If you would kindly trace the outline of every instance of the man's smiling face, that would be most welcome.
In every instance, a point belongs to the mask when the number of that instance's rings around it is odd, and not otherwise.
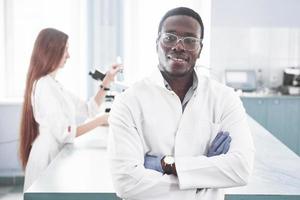
[[[192,72],[196,62],[200,54],[202,45],[201,46],[201,41],[197,48],[193,50],[187,50],[184,44],[183,40],[179,40],[175,45],[171,47],[164,44],[162,41],[161,35],[165,33],[170,33],[175,35],[179,38],[189,37],[193,37],[199,39],[202,31],[199,23],[193,18],[189,16],[181,15],[174,15],[176,16],[171,16],[166,19],[163,23],[162,27],[161,32],[157,41],[157,50],[159,61],[159,69],[166,74],[171,77],[181,77],[186,75]]]

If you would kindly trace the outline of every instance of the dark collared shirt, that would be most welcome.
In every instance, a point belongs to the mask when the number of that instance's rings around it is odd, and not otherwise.
[[[194,70],[193,75],[193,83],[192,85],[187,92],[182,102],[182,112],[184,112],[184,110],[187,104],[193,95],[195,90],[197,89],[198,83],[198,79],[196,74]],[[173,91],[168,82],[164,79],[164,83],[166,88],[171,91]]]

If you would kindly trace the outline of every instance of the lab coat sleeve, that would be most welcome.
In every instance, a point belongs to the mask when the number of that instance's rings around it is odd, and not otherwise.
[[[164,196],[177,194],[179,195],[179,189],[178,180],[176,176],[163,175],[162,173],[144,168],[144,157],[143,140],[135,123],[136,117],[132,110],[133,108],[129,108],[121,98],[117,98],[115,101],[109,117],[110,131],[108,148],[110,164],[114,186],[118,195],[122,198],[129,199],[164,199]],[[188,190],[184,191],[181,191],[180,195],[185,195],[185,197],[190,197],[195,194],[195,190]]]
[[[183,156],[175,158],[176,167],[181,189],[194,188],[222,188],[246,185],[253,168],[254,156],[254,147],[252,139],[252,136],[247,123],[245,111],[239,98],[233,91],[228,91],[223,96],[219,102],[220,122],[223,131],[228,131],[232,139],[230,149],[227,154],[222,154],[218,156],[208,157],[204,155],[194,156]]]
[[[64,110],[61,105],[59,101],[59,97],[57,97],[55,91],[51,88],[47,82],[48,81],[44,79],[37,82],[34,93],[33,98],[34,110],[35,116],[35,120],[39,123],[40,130],[43,130],[44,134],[52,134],[57,141],[61,144],[66,143],[72,143],[76,135],[76,125],[71,122],[65,115]]]
[[[100,111],[100,105],[99,107],[94,98],[95,97],[92,97],[86,102],[82,100],[73,94],[69,92],[69,96],[70,96],[76,108],[76,115],[82,117],[95,117]]]

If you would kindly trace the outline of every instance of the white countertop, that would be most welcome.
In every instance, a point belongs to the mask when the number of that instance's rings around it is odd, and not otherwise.
[[[53,161],[45,172],[25,193],[24,200],[42,199],[77,199],[82,198],[86,200],[91,199],[117,199],[113,188],[107,160],[106,147],[107,128],[99,128],[98,130],[78,138],[73,145],[67,145]],[[300,198],[300,158],[251,118],[249,117],[248,121],[252,132],[256,149],[256,156],[253,176],[247,186],[233,188],[227,189],[226,196],[234,196],[263,195],[279,195],[288,196],[293,195]]]
[[[265,93],[249,92],[250,93],[245,92],[243,93],[239,93],[239,96],[242,98],[289,98],[296,99],[294,98],[300,99],[300,95],[287,95],[279,93]]]
[[[265,195],[298,195],[300,200],[300,157],[296,154],[250,117],[248,119],[250,128],[253,135],[256,151],[253,176],[251,178],[247,186],[233,188],[227,189],[227,194],[247,194],[258,195],[256,194]]]
[[[93,131],[88,134],[76,138],[74,144],[67,144],[59,154],[52,162],[42,176],[29,188],[27,192],[78,192],[82,191],[87,192],[109,192],[114,193],[108,166],[106,150],[106,141],[108,130],[108,128],[104,127]]]

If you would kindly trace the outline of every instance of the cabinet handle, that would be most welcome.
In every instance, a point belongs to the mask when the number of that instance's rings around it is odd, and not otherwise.
[[[263,102],[262,100],[258,100],[258,104],[260,105],[264,103]]]
[[[280,101],[276,99],[275,101],[274,99],[274,104],[278,105],[280,102]]]

